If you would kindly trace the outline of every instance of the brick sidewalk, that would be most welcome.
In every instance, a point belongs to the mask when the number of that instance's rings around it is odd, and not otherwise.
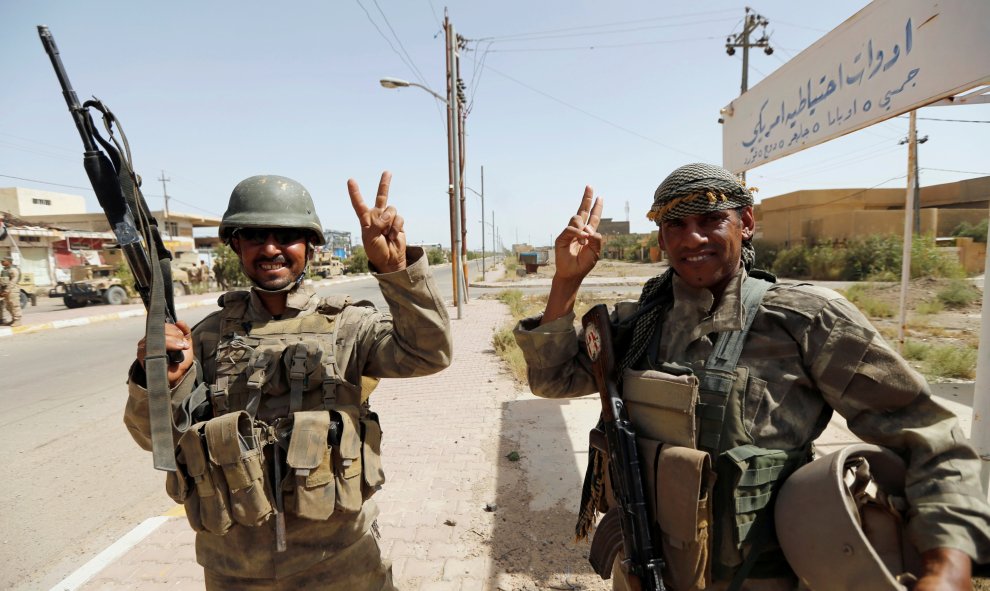
[[[464,307],[464,319],[451,321],[455,352],[451,367],[436,375],[422,378],[383,380],[371,399],[375,409],[381,416],[385,433],[383,448],[387,484],[375,498],[381,509],[380,523],[383,553],[392,560],[395,583],[402,590],[483,589],[491,570],[491,557],[478,532],[489,531],[495,514],[483,511],[484,503],[495,499],[502,404],[518,396],[513,380],[502,372],[500,362],[492,349],[492,330],[509,318],[503,304],[493,300],[474,300]],[[129,589],[183,591],[203,588],[203,574],[194,557],[194,536],[183,516],[171,517],[135,546],[89,579],[81,588],[87,591]]]

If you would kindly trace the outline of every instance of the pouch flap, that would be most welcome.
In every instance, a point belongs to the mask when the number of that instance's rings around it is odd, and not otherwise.
[[[330,422],[330,414],[325,411],[301,411],[293,413],[293,427],[286,459],[287,463],[294,468],[311,470],[319,466],[328,450],[327,438]]]
[[[180,436],[179,443],[189,476],[198,479],[202,477],[207,471],[207,458],[200,437],[200,433],[206,423],[198,423]]]
[[[204,431],[207,447],[210,457],[213,462],[222,466],[237,463],[240,459],[242,454],[250,450],[248,440],[252,439],[253,434],[250,415],[244,411],[239,411],[220,416],[207,421]]]
[[[697,398],[698,378],[693,374],[679,376],[655,370],[632,370],[626,369],[623,375],[623,397],[627,403],[637,403],[687,413],[692,412]]]
[[[658,519],[661,530],[673,539],[684,542],[697,541],[699,532],[698,515],[698,504],[707,494],[712,473],[710,456],[705,452],[678,446],[666,445],[661,448],[658,464],[656,495],[658,510]]]
[[[359,460],[361,452],[360,425],[358,417],[359,413],[358,408],[351,406],[337,407],[332,412],[337,413],[341,421],[341,435],[340,444],[337,450],[340,458],[346,460]]]
[[[664,443],[695,448],[696,434],[695,409],[699,396],[697,376],[691,375],[676,375],[654,370],[626,370],[623,375],[623,398],[629,410],[629,416],[636,428],[638,434]]]

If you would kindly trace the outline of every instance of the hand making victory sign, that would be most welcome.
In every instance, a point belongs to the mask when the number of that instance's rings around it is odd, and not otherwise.
[[[565,315],[572,311],[581,282],[594,267],[599,259],[603,243],[601,234],[597,231],[603,208],[603,198],[594,196],[593,187],[586,186],[577,214],[571,217],[568,224],[554,242],[556,271],[553,278],[546,309],[541,322],[549,322]]]
[[[364,202],[357,183],[354,179],[349,179],[347,184],[352,204],[361,226],[362,241],[369,261],[377,272],[384,273],[402,270],[406,267],[406,238],[403,229],[404,219],[397,212],[394,206],[387,205],[388,195],[391,178],[391,172],[385,171],[381,176],[374,208],[369,208]]]

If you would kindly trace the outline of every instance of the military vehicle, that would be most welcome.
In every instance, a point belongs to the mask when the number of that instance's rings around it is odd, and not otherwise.
[[[53,289],[49,291],[49,297],[61,297],[68,308],[76,308],[83,307],[91,303],[97,304],[102,303],[117,305],[128,303],[130,298],[126,289],[121,280],[114,276],[115,268],[109,265],[83,265],[70,268],[70,283],[61,282]]]
[[[314,254],[310,266],[310,273],[324,278],[342,275],[344,272],[344,267],[343,262],[330,251],[325,251],[317,250]]]

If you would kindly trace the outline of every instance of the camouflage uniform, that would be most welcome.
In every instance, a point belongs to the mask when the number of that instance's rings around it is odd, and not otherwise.
[[[20,304],[20,290],[18,286],[21,275],[19,268],[11,264],[4,266],[0,280],[0,319],[2,319],[4,306],[10,312],[12,319],[10,323],[13,327],[21,324],[22,310]]]
[[[230,292],[221,298],[222,306],[239,306],[235,324],[261,326],[292,318],[311,317],[320,314],[337,316],[336,363],[345,383],[340,385],[352,391],[359,389],[364,375],[375,378],[420,376],[434,373],[448,366],[451,354],[449,319],[421,249],[411,247],[406,251],[409,264],[404,271],[376,275],[392,314],[378,312],[370,304],[319,298],[305,283],[289,292],[286,311],[279,320],[271,318],[255,292]],[[276,554],[272,520],[254,528],[236,524],[223,536],[197,532],[197,561],[206,568],[208,588],[309,589],[391,589],[390,566],[381,559],[379,548],[370,531],[379,510],[373,500],[366,500],[357,512],[334,511],[326,521],[308,520],[286,513],[287,551]],[[194,366],[171,392],[177,410],[201,383],[216,391],[218,352],[230,342],[230,335],[221,334],[224,310],[206,318],[193,329]],[[143,449],[151,450],[147,393],[143,387],[143,370],[136,363],[131,370],[128,399],[124,420],[134,438]],[[256,418],[267,421],[289,414],[288,387],[278,387],[262,396]],[[303,410],[322,409],[318,378],[303,394]],[[231,411],[244,409],[244,399],[230,397]],[[365,402],[361,416],[370,412]]]
[[[896,354],[854,306],[832,290],[812,286],[777,283],[765,294],[737,365],[748,369],[750,376],[740,408],[734,409],[757,447],[792,451],[808,445],[823,432],[835,410],[845,417],[851,431],[864,440],[893,449],[909,460],[906,492],[911,508],[907,530],[919,552],[940,547],[959,549],[980,561],[990,560],[990,512],[979,482],[980,460],[966,442],[955,415],[933,399],[925,380]],[[741,288],[748,275],[741,267],[712,314],[713,293],[691,287],[673,275],[673,305],[661,312],[660,339],[655,360],[645,354],[632,368],[644,370],[667,360],[700,369],[713,349],[713,336],[740,329],[742,323]],[[583,396],[597,391],[583,339],[575,331],[573,313],[540,326],[540,317],[523,319],[514,333],[527,361],[529,384],[536,395],[549,398]],[[635,302],[619,304],[612,318],[619,321],[637,310]],[[732,500],[715,498],[715,505]]]

